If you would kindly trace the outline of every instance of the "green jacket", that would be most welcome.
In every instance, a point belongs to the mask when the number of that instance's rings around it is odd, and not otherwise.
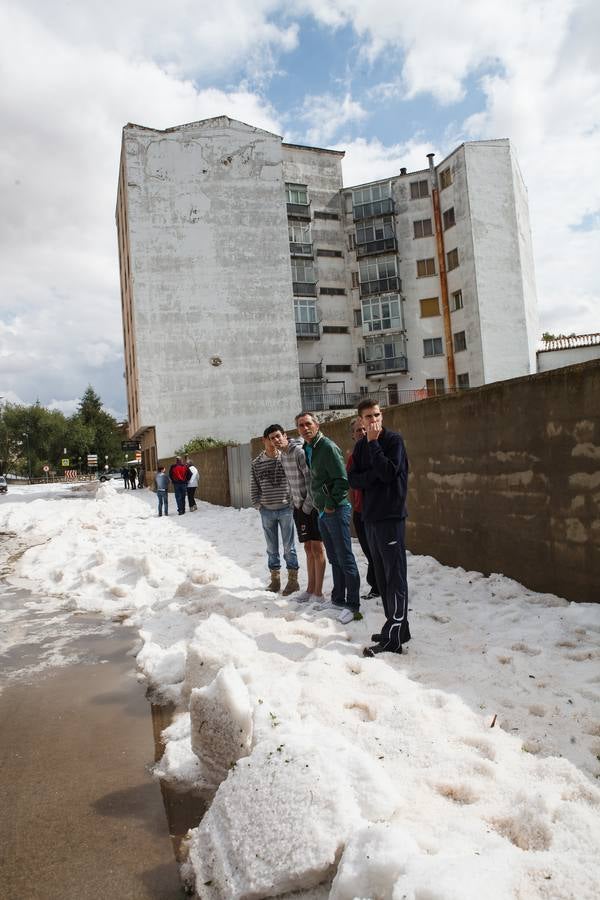
[[[348,502],[349,487],[346,469],[342,453],[338,446],[319,431],[310,446],[312,451],[310,455],[311,489],[315,506],[321,513],[325,508],[334,509]],[[307,452],[307,460],[310,458]]]

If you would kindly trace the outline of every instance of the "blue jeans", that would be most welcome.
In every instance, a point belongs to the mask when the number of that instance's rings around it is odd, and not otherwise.
[[[185,512],[185,504],[187,493],[187,482],[179,482],[173,481],[173,487],[178,513],[183,515]]]
[[[332,568],[333,582],[333,588],[331,599],[336,605],[344,605],[356,612],[360,606],[360,578],[355,558],[353,554],[350,531],[351,507],[347,505],[343,505],[336,508],[332,514],[325,513],[319,517],[319,526],[325,547],[328,560]]]
[[[158,515],[161,516],[163,515],[163,505],[165,515],[168,515],[168,492],[165,490],[157,490],[158,504]]]
[[[288,569],[298,570],[299,566],[295,547],[294,538],[293,510],[289,506],[276,510],[260,509],[261,519],[266,542],[269,569],[279,570],[281,566],[279,551],[279,544],[278,527],[281,533],[285,561]]]

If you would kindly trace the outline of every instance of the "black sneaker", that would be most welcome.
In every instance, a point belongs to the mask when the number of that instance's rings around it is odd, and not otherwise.
[[[371,639],[373,643],[377,644],[381,643],[382,639],[382,634],[378,633],[379,634],[373,634],[371,635]]]
[[[371,599],[378,598],[382,595],[378,592],[373,589],[371,589],[369,593],[364,595],[362,595],[362,599]]]
[[[397,650],[388,650],[379,644],[376,644],[370,647],[364,647],[362,655],[367,658],[374,657],[379,654],[387,652],[391,653],[402,654],[402,646]]]

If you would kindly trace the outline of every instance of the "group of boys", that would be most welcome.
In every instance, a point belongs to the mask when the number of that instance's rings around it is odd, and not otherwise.
[[[360,618],[360,578],[352,547],[350,523],[352,517],[359,541],[369,563],[367,580],[371,588],[368,598],[381,595],[386,619],[381,632],[372,636],[373,644],[362,651],[368,658],[384,652],[402,653],[402,645],[409,640],[405,530],[408,462],[402,435],[383,427],[383,417],[378,404],[366,399],[358,405],[358,417],[353,423],[354,447],[346,463],[339,447],[322,433],[315,415],[305,411],[296,416],[296,427],[302,439],[288,438],[282,426],[274,424],[265,429],[263,436],[264,449],[251,465],[251,501],[260,512],[267,548],[267,556],[271,579],[267,589],[276,593],[281,589],[279,543],[280,532],[287,569],[287,582],[282,592],[300,604],[312,603],[312,608],[321,611],[333,611],[341,625]],[[295,523],[299,541],[305,548],[308,579],[307,589],[300,592],[293,523]],[[333,588],[329,600],[322,595],[325,566],[324,549],[332,570]]]
[[[169,484],[172,483],[177,509],[179,515],[185,514],[187,500],[190,512],[198,511],[194,495],[199,484],[199,471],[190,459],[184,460],[181,456],[176,456],[175,461],[170,467],[168,475],[165,470],[165,466],[159,466],[155,479],[155,484],[158,501],[158,516],[168,516],[168,498]]]

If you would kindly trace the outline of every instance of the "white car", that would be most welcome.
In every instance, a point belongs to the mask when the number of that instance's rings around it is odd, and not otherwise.
[[[6,478],[4,476],[0,476],[0,493],[7,493],[8,487]]]
[[[103,471],[98,474],[98,480],[102,482],[121,479],[121,481],[123,477],[121,471],[117,469],[113,469],[108,471]]]

